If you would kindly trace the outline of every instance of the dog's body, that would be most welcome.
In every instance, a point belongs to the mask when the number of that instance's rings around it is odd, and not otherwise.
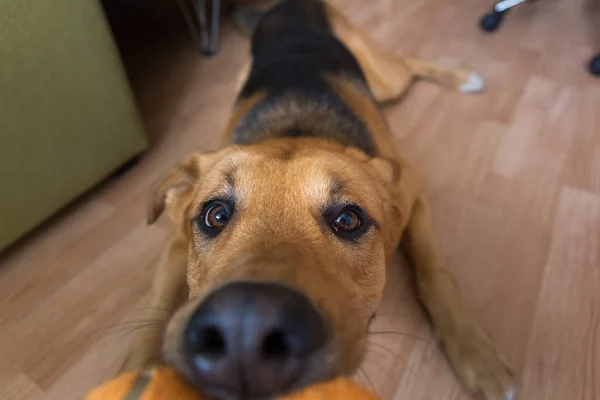
[[[237,121],[232,121],[229,143],[246,145],[260,142],[266,139],[312,137],[328,139],[363,150],[367,154],[373,156],[377,153],[376,146],[365,124],[332,86],[330,80],[338,78],[350,81],[368,97],[369,93],[364,75],[356,59],[331,32],[324,5],[319,3],[308,5],[297,2],[285,2],[275,11],[264,17],[253,35],[252,46],[253,65],[239,96],[238,107],[250,109]],[[249,101],[253,107],[244,107]]]
[[[428,76],[458,90],[481,89],[480,78],[466,71],[442,69],[422,61],[400,59],[380,53],[331,6],[319,0],[285,0],[264,16],[252,36],[252,65],[244,71],[245,81],[224,137],[223,149],[214,153],[192,155],[159,182],[151,198],[149,222],[153,222],[165,208],[178,228],[159,265],[154,284],[152,316],[166,323],[166,333],[150,330],[141,333],[125,366],[129,369],[143,369],[162,360],[173,364],[191,381],[215,396],[250,399],[268,397],[341,374],[353,374],[364,356],[368,325],[379,305],[385,280],[385,265],[402,241],[415,269],[419,296],[456,372],[469,390],[482,393],[486,399],[513,399],[513,379],[506,362],[463,305],[456,284],[435,249],[429,223],[429,212],[419,174],[398,156],[378,104],[399,98],[416,76]],[[273,317],[265,322],[267,312],[256,313],[257,306],[278,308]],[[254,341],[265,339],[270,351],[258,354]],[[234,345],[237,358],[232,362],[225,353]],[[293,322],[282,322],[282,313],[297,315]],[[273,343],[273,326],[279,338]]]

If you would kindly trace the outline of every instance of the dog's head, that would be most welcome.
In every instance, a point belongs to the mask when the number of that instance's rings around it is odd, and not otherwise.
[[[280,140],[247,146],[233,146],[214,153],[192,155],[159,182],[151,197],[149,221],[153,222],[165,208],[188,241],[188,276],[189,300],[170,318],[165,335],[163,352],[165,358],[201,389],[220,398],[265,398],[341,374],[351,374],[358,368],[364,354],[368,326],[381,301],[385,277],[386,258],[393,252],[408,218],[408,203],[399,187],[402,170],[392,162],[378,158],[370,158],[360,151],[319,139]]]

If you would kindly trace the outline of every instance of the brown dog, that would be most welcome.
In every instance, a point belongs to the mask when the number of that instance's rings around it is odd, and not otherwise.
[[[142,331],[126,363],[126,368],[140,370],[163,361],[171,364],[200,389],[220,399],[267,399],[333,376],[354,374],[363,359],[369,323],[380,305],[385,279],[386,262],[402,243],[416,271],[418,293],[454,369],[467,388],[489,399],[513,399],[513,376],[503,357],[463,304],[455,282],[433,242],[427,202],[419,174],[398,156],[378,104],[398,98],[416,76],[430,77],[458,90],[481,89],[481,79],[466,71],[441,68],[422,61],[400,59],[379,52],[333,8],[319,0],[285,0],[266,14],[256,28],[252,40],[253,61],[227,129],[221,151],[191,155],[159,182],[150,197],[149,223],[154,222],[165,208],[176,226],[175,234],[158,267],[153,289],[151,318],[164,321],[165,331]]]

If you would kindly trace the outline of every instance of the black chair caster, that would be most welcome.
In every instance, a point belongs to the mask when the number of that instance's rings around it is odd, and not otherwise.
[[[492,11],[492,12],[483,16],[480,21],[480,25],[481,29],[487,32],[493,32],[497,30],[501,24],[504,16],[504,12]]]
[[[593,58],[590,62],[589,65],[589,69],[590,73],[596,77],[600,77],[600,54],[599,54]]]

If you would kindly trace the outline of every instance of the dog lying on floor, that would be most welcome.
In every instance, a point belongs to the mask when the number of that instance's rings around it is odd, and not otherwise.
[[[284,0],[262,17],[252,36],[252,63],[244,72],[244,82],[219,151],[191,155],[156,184],[150,198],[148,222],[153,223],[165,209],[177,228],[159,264],[154,281],[150,318],[162,321],[165,330],[142,330],[124,366],[128,370],[142,370],[164,361],[176,367],[192,384],[219,399],[267,399],[335,376],[354,374],[364,357],[369,324],[379,307],[384,287],[386,262],[402,245],[415,270],[418,293],[452,366],[467,389],[489,400],[514,399],[513,376],[503,356],[463,304],[457,285],[433,243],[428,204],[418,172],[399,157],[378,105],[399,98],[416,77],[428,77],[454,89],[466,92],[482,89],[481,78],[468,71],[445,69],[424,61],[398,58],[379,52],[360,32],[353,28],[335,8],[321,0]]]

